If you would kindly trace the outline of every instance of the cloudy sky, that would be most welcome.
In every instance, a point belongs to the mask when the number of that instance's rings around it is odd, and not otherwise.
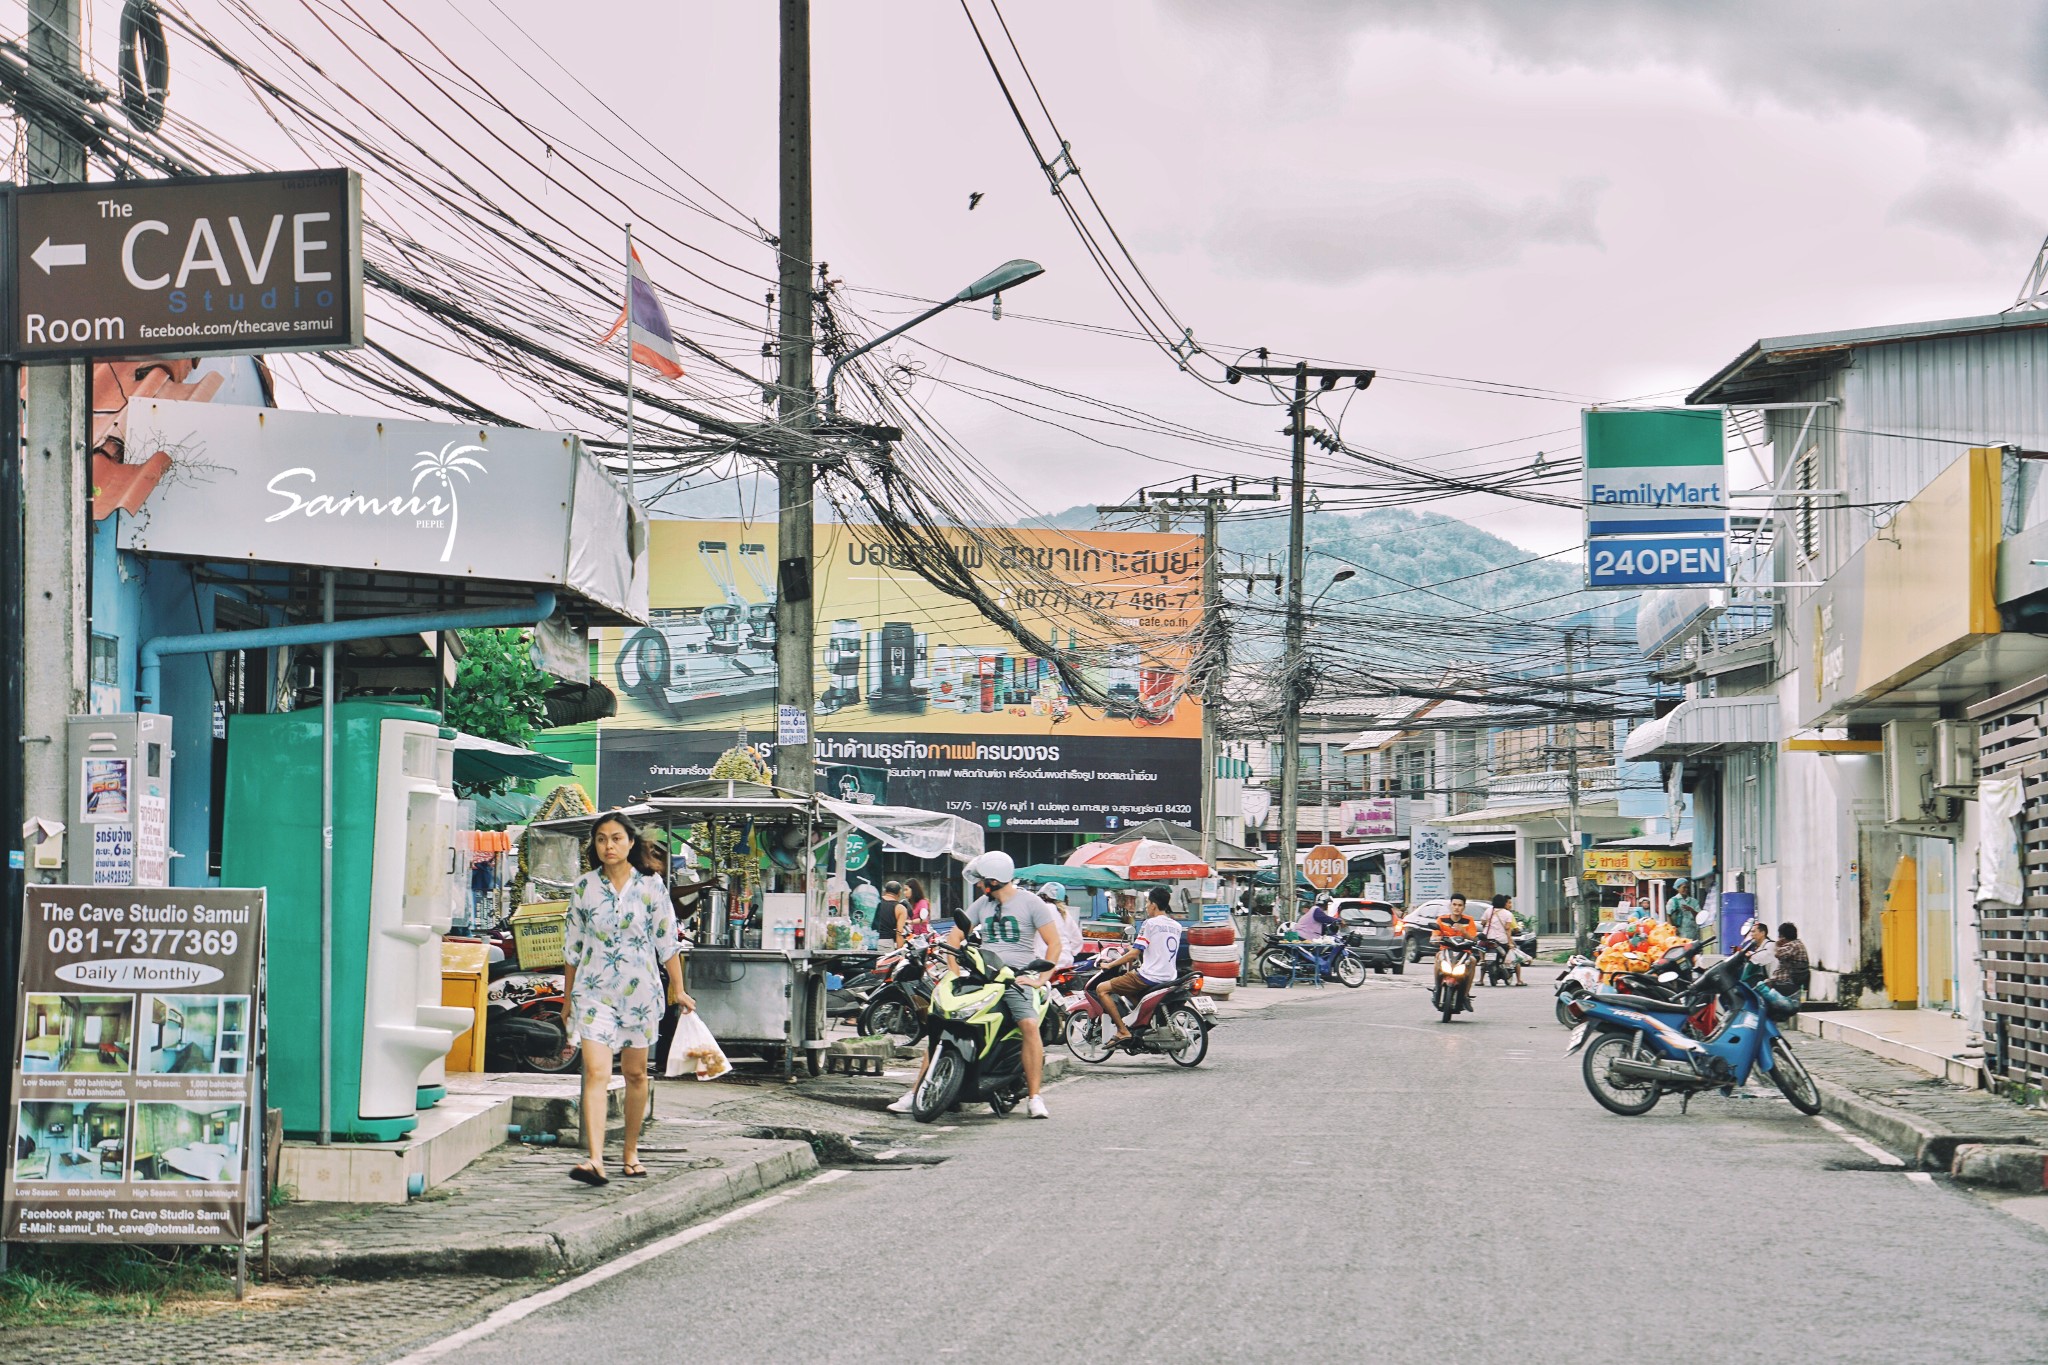
[[[1095,0],[1011,0],[1004,13],[1075,161],[1152,283],[1215,355],[1257,346],[1382,369],[1382,380],[1347,410],[1346,439],[1411,463],[1443,465],[1573,450],[1579,404],[1685,391],[1759,336],[1998,311],[2010,302],[2048,225],[2048,6],[2035,3],[1684,3],[1679,0]],[[1142,341],[1061,324],[1131,325],[1045,187],[956,0],[830,0],[814,16],[817,253],[871,321],[887,326],[912,305],[890,295],[942,296],[1012,255],[1043,261],[1048,274],[1008,298],[1003,322],[960,311],[918,333],[962,360],[1271,446],[1272,460],[1096,429],[1092,440],[970,393],[997,381],[929,352],[918,394],[1007,483],[1020,510],[1103,501],[1194,468],[1266,475],[1283,468],[1278,414],[1205,389]],[[776,210],[776,16],[771,0],[682,5],[669,0],[351,1],[367,23],[419,25],[486,80],[585,82],[611,106],[623,157],[643,134],[704,183],[772,229]],[[1521,544],[1548,551],[1577,538],[1571,514],[1477,498],[1450,509]],[[679,211],[670,198],[620,186],[632,214],[769,271],[769,249]],[[197,116],[228,117],[240,92],[174,56],[173,103]],[[264,2],[264,15],[341,18],[350,5]],[[110,49],[120,6],[96,0],[94,43]],[[229,13],[232,0],[188,0],[196,13]],[[969,1],[994,40],[988,0]]]

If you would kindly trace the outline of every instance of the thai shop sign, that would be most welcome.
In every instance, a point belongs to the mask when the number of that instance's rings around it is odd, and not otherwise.
[[[1722,414],[1718,409],[1587,409],[1583,414],[1584,488],[1588,586],[1598,588],[1722,584],[1727,577],[1726,538],[1728,497]]]
[[[1991,447],[1968,450],[1898,510],[1887,528],[1867,541],[1792,614],[1806,660],[1798,701],[1798,725],[1809,727],[1877,699],[2002,630],[1995,595],[2001,516],[2001,452]]]
[[[1407,833],[1404,802],[1392,796],[1343,801],[1340,807],[1340,821],[1346,834],[1355,837],[1393,839]]]
[[[264,907],[263,890],[37,886],[26,893],[14,1058],[14,1103],[9,1112],[10,1157],[0,1195],[0,1234],[11,1242],[239,1243],[260,1206],[257,1156],[262,1128],[259,1038]]]
[[[162,457],[163,473],[137,514],[120,518],[119,543],[125,549],[160,554],[567,587],[606,607],[645,619],[644,553],[633,553],[630,508],[618,488],[569,434],[260,408],[241,405],[154,400],[129,403],[124,417],[128,462],[142,464]]]

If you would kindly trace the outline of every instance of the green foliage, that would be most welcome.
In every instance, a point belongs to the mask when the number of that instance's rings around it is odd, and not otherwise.
[[[534,731],[545,726],[545,696],[552,681],[532,663],[528,631],[521,629],[473,629],[458,632],[465,652],[447,699],[446,721],[451,726],[481,738],[524,746]],[[496,783],[478,790],[491,795],[508,783]]]

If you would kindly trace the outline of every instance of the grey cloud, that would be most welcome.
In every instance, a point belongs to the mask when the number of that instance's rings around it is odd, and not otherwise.
[[[1235,0],[1174,0],[1179,11],[1202,22],[1260,30],[1331,35],[1372,30],[1419,31],[1466,43],[1510,65],[1542,70],[1596,70],[1664,66],[1700,71],[1739,99],[1765,99],[1809,113],[1876,112],[1892,114],[1937,135],[1995,142],[2020,127],[2048,126],[2048,4],[2041,0],[1883,0],[1726,0],[1714,4],[1691,0],[1266,0],[1252,7]],[[1286,54],[1268,47],[1278,66]]]
[[[1512,201],[1455,180],[1336,184],[1307,180],[1290,185],[1287,192],[1242,194],[1217,213],[1203,243],[1214,259],[1239,273],[1340,285],[1376,274],[1465,273],[1513,263],[1531,246],[1601,246],[1595,215],[1607,184],[1595,178],[1566,181],[1556,194]]]
[[[1936,176],[1925,180],[1894,202],[1887,215],[1887,222],[1919,227],[1956,237],[1988,252],[2004,256],[2038,241],[2048,221],[2029,211],[2010,195],[1956,176]]]

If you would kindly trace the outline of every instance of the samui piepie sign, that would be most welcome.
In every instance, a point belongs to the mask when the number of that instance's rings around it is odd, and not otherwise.
[[[253,1148],[262,1133],[257,1088],[264,894],[261,890],[37,886],[26,892],[22,969],[13,1052],[15,1102],[8,1113],[10,1142],[0,1207],[0,1234],[11,1242],[107,1241],[181,1243],[238,1243],[247,1231]]]

